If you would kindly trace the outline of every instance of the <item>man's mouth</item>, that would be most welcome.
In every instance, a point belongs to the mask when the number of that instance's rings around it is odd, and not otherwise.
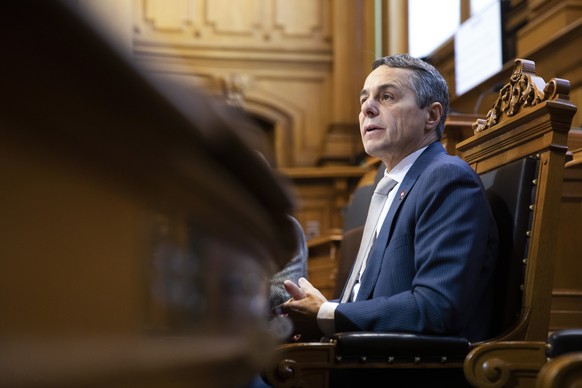
[[[382,129],[381,128],[375,125],[368,125],[364,127],[366,133],[372,132],[378,130]]]

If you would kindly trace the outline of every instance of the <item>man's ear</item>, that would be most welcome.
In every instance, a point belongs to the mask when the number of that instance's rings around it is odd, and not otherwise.
[[[428,131],[435,129],[438,125],[440,121],[444,111],[443,106],[438,102],[433,102],[427,109],[427,114],[428,112],[427,119],[425,125],[425,129]]]

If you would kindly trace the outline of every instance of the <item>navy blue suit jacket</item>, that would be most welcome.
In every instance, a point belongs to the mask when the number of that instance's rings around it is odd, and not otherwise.
[[[428,146],[412,166],[402,182],[368,258],[356,302],[340,303],[335,312],[336,332],[353,331],[404,332],[463,336],[473,342],[488,338],[491,301],[490,284],[497,254],[498,235],[496,226],[479,176],[460,158],[448,155],[440,143],[436,142]]]

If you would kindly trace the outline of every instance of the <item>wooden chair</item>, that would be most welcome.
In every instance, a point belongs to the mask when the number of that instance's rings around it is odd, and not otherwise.
[[[480,359],[477,370],[470,369],[469,373],[474,373],[479,379],[472,382],[477,386],[490,387],[503,387],[510,386],[546,388],[579,387],[582,382],[582,329],[564,329],[552,333],[546,341],[503,341],[487,344],[479,348],[475,348],[467,360]],[[498,378],[486,380],[484,378],[496,376]],[[470,375],[473,380],[475,375]]]
[[[565,351],[562,345],[558,345],[556,352],[555,344],[572,340],[570,329],[561,329],[552,333],[547,341],[501,341],[485,345],[472,351],[468,360],[466,372],[475,385],[498,387],[509,385],[524,387],[544,386],[548,387],[571,378],[572,366],[577,364],[576,355],[564,355]],[[572,159],[566,163],[564,173],[565,183],[579,175],[578,171],[582,165],[582,149],[572,150]],[[578,341],[577,350],[582,351],[582,345]]]
[[[494,317],[496,331],[489,340],[479,343],[471,343],[464,338],[396,333],[339,333],[320,342],[283,344],[277,350],[271,367],[263,373],[272,386],[329,386],[339,382],[345,383],[352,377],[361,384],[379,379],[405,378],[409,387],[414,385],[413,378],[419,378],[433,386],[441,383],[445,386],[477,385],[500,378],[483,366],[485,378],[477,378],[470,372],[480,364],[470,353],[484,346],[502,341],[543,341],[547,338],[553,274],[552,260],[557,234],[557,209],[559,205],[568,131],[576,108],[568,100],[569,82],[561,79],[553,79],[547,84],[535,74],[535,64],[530,61],[517,59],[511,79],[500,92],[499,97],[486,119],[474,123],[475,135],[457,145],[464,158],[482,178],[488,188],[498,222],[507,217],[507,209],[513,223],[503,223],[500,228],[501,238],[505,242],[499,262],[504,263],[510,256],[510,266],[501,265],[496,276],[506,281],[494,284],[499,302],[506,301]],[[525,203],[526,211],[519,207]],[[499,201],[505,206],[496,206]]]

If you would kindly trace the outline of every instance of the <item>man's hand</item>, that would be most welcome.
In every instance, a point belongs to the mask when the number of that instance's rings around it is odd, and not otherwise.
[[[317,324],[317,316],[320,306],[328,300],[308,281],[304,278],[300,278],[297,285],[287,279],[284,283],[286,289],[292,297],[291,299],[280,306],[283,313],[288,314],[294,325],[296,336],[295,340],[307,341],[318,340],[322,335]]]
[[[287,280],[283,283],[287,291],[293,298],[282,305],[284,312],[294,311],[306,315],[316,317],[320,306],[328,300],[323,296],[319,290],[314,287],[311,283],[304,278],[300,278],[296,286],[292,281]]]

